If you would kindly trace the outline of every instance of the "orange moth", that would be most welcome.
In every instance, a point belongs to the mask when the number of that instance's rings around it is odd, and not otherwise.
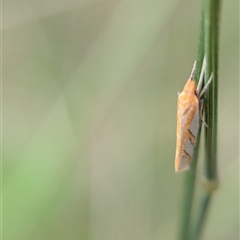
[[[200,98],[207,88],[210,83],[212,79],[212,75],[205,86],[199,94],[202,83],[205,70],[205,66],[206,64],[204,59],[198,86],[193,80],[193,77],[195,69],[196,61],[194,64],[190,77],[187,81],[184,87],[182,92],[178,95],[177,114],[177,133],[176,131],[177,139],[176,145],[175,164],[175,172],[183,171],[189,169],[193,152],[194,147],[198,131],[200,122],[201,107],[201,103]]]

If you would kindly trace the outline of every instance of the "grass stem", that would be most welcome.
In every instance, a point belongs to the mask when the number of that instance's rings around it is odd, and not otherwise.
[[[209,86],[209,88],[204,95],[204,107],[203,109],[206,123],[208,127],[204,127],[205,132],[204,145],[205,158],[204,167],[204,177],[202,183],[203,191],[197,213],[195,224],[191,226],[192,209],[194,196],[197,162],[201,132],[201,126],[198,134],[192,162],[191,171],[184,173],[184,185],[181,209],[180,218],[178,224],[177,240],[198,240],[202,234],[204,225],[206,221],[207,215],[211,200],[212,194],[218,187],[217,164],[217,117],[218,95],[218,28],[220,4],[220,0],[203,0],[202,5],[200,25],[199,40],[196,62],[196,69],[194,79],[197,83],[199,79],[204,56],[206,57],[205,85],[210,76],[213,72],[213,80]]]

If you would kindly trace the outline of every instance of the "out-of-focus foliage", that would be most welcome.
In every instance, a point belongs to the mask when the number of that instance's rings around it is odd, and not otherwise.
[[[181,191],[182,174],[174,174],[173,164],[175,151],[176,107],[177,92],[181,90],[190,72],[196,53],[200,11],[200,3],[192,1],[153,1],[137,0],[107,1],[99,0],[71,1],[18,1],[11,0],[3,2],[3,182],[3,240],[67,240],[137,240],[174,239]],[[237,1],[225,2],[222,7],[220,34],[219,111],[219,167],[220,189],[216,192],[211,207],[204,239],[221,240],[229,239],[237,240],[239,224],[238,219],[239,207],[238,191],[239,103],[238,48],[239,42]]]

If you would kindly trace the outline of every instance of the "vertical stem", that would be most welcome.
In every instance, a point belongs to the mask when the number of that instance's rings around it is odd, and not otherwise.
[[[176,239],[182,240],[186,240],[188,237],[189,232],[189,228],[191,213],[192,206],[193,202],[195,186],[196,169],[197,165],[197,161],[200,138],[201,133],[201,129],[199,129],[199,131],[197,139],[196,146],[194,150],[194,154],[192,160],[191,170],[187,172],[183,173],[184,174],[185,174],[183,183],[184,185],[182,198],[182,202],[180,216],[178,223],[178,228],[177,235]]]
[[[212,128],[213,124],[212,111],[213,106],[212,97],[212,84],[210,84],[209,87],[208,91],[206,91],[204,101],[205,120],[209,128],[205,128],[205,174],[207,178],[207,179],[211,178],[212,167],[211,165],[212,147],[211,143],[212,137]],[[205,8],[204,26],[205,32],[205,37],[204,41],[205,49],[206,64],[205,81],[210,78],[210,76],[212,72],[212,5],[213,1],[211,0],[205,0],[204,8]],[[213,79],[214,83],[215,79]]]
[[[208,126],[205,130],[205,168],[204,174],[206,181],[204,182],[210,182],[211,185],[217,181],[218,181],[217,170],[217,121],[218,87],[218,26],[219,12],[219,8],[220,0],[205,0],[206,7],[206,11],[208,11],[208,15],[206,15],[205,22],[205,48],[207,61],[206,76],[205,80],[207,81],[212,73],[214,75],[212,83],[209,85],[209,89],[205,95],[205,100],[206,104],[205,109],[206,122]],[[208,188],[207,192],[211,193],[213,190],[209,191],[209,186],[206,187]]]
[[[196,145],[194,149],[194,152],[192,160],[191,170],[187,172],[183,173],[184,174],[182,199],[180,211],[180,218],[179,216],[177,235],[176,239],[181,240],[185,240],[188,238],[189,232],[190,219],[191,215],[194,195],[195,187],[196,170],[197,166],[198,153],[200,141],[201,129],[201,124],[199,130],[198,135],[196,141]],[[196,65],[196,69],[194,77],[194,81],[197,83],[199,79],[204,55],[204,9],[202,4],[201,15],[200,24],[199,41],[197,53]]]
[[[198,153],[201,128],[200,129],[197,138],[191,169],[189,172],[185,173],[184,180],[184,186],[182,203],[177,235],[177,240],[196,240],[200,238],[207,215],[211,200],[212,192],[218,187],[217,170],[217,114],[218,92],[218,25],[220,5],[220,0],[202,0],[201,21],[197,56],[196,69],[194,79],[196,83],[198,82],[203,61],[203,57],[206,56],[206,65],[205,82],[209,79],[211,74],[215,74],[213,80],[205,94],[204,101],[204,106],[205,120],[208,126],[205,130],[205,164],[203,186],[203,193],[201,197],[199,209],[197,216],[196,223],[193,227],[189,226],[192,221],[190,221],[192,209],[195,185],[196,171]]]
[[[210,205],[211,197],[211,195],[207,193],[203,193],[201,197],[201,200],[199,208],[200,208],[199,212],[198,212],[196,224],[195,223],[194,229],[190,235],[190,236],[189,240],[196,240],[200,239],[202,232],[205,221],[207,216],[206,215],[207,212]]]
[[[204,0],[204,44],[206,60],[206,68],[205,81],[207,81],[212,73],[214,74],[213,80],[209,87],[208,91],[205,94],[204,102],[204,106],[205,120],[208,126],[205,130],[205,159],[204,178],[202,182],[203,190],[202,196],[201,196],[197,219],[190,237],[191,240],[196,240],[200,239],[201,234],[203,230],[204,225],[206,222],[207,215],[211,200],[212,194],[218,187],[217,166],[217,115],[218,93],[218,25],[220,5],[220,0]]]
[[[196,64],[196,69],[194,79],[196,84],[197,84],[200,77],[201,69],[203,61],[204,55],[204,6],[202,2],[201,12],[200,25],[200,27],[198,45],[197,53]]]

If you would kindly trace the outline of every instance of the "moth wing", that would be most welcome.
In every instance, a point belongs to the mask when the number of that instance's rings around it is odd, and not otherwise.
[[[189,138],[188,139],[187,138],[183,147],[184,155],[183,153],[180,157],[176,171],[183,171],[189,169],[191,161],[192,156],[193,154],[194,144],[192,144]],[[199,124],[199,109],[198,102],[196,105],[194,114],[191,122],[189,126],[189,129],[192,135],[196,138],[198,132]],[[183,137],[184,127],[184,122],[186,121],[186,117],[192,109],[190,107],[187,112],[186,110],[185,112],[181,118],[181,126],[182,126],[181,130],[181,134]]]
[[[189,166],[191,159],[189,155],[184,153],[184,156],[182,153],[182,148],[183,150],[186,144],[182,145],[182,142],[179,147],[178,145],[179,149],[180,148],[177,155],[176,154],[175,163],[175,172],[183,171],[189,169]],[[183,112],[183,110],[180,106],[179,111],[179,117],[180,123],[179,123],[181,127],[179,129],[180,132],[178,133],[180,137],[179,141],[180,139],[181,143],[184,135],[185,128],[184,127],[184,126],[186,119],[187,115],[189,114],[190,108],[189,108]],[[187,141],[189,141],[190,142],[188,138]]]
[[[179,160],[176,171],[183,171],[189,169],[191,161],[191,157],[193,153],[193,146],[190,141],[191,140],[187,139],[183,148],[184,148],[183,153],[180,157]]]
[[[189,129],[192,134],[194,137],[195,139],[197,136],[198,131],[199,127],[200,117],[200,112],[198,102],[196,103],[196,107],[194,115],[192,120],[189,126]]]
[[[191,160],[190,156],[186,155],[187,156],[181,156],[177,167],[175,167],[175,172],[185,171],[185,170],[189,169]]]

